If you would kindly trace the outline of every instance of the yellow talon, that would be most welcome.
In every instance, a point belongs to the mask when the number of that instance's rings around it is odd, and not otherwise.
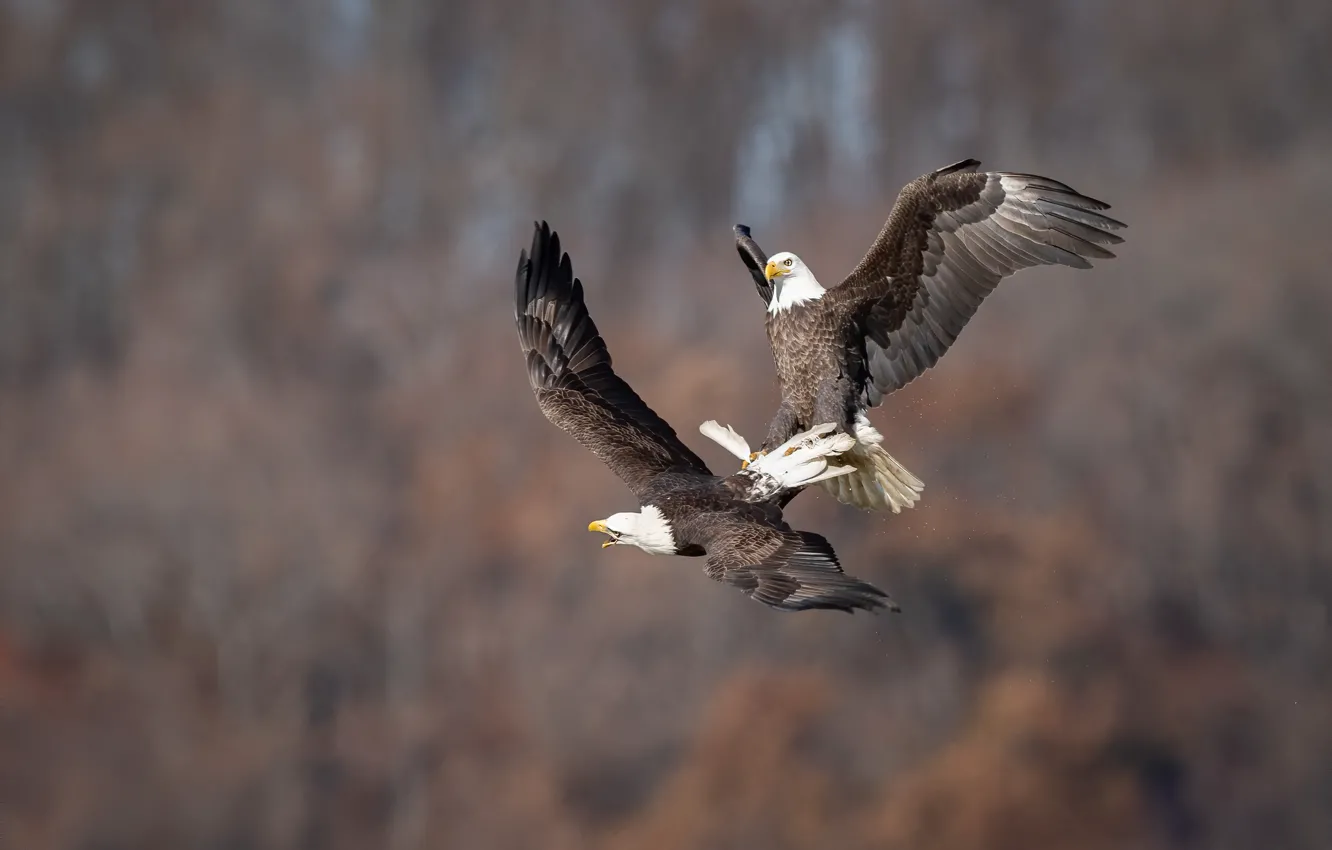
[[[748,468],[750,464],[756,460],[761,456],[766,455],[767,451],[758,451],[754,452],[751,452],[748,460],[742,461],[741,468],[743,470]]]
[[[785,457],[789,456],[793,454],[799,450],[800,446],[792,446],[785,451],[783,455]]]

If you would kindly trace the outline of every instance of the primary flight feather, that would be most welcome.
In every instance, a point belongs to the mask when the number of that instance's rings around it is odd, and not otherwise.
[[[852,440],[830,424],[788,436],[770,455],[729,477],[717,477],[613,370],[609,352],[585,306],[583,290],[556,235],[543,223],[536,225],[531,250],[520,255],[516,279],[515,319],[529,379],[542,414],[603,461],[628,486],[640,503],[639,511],[618,513],[590,524],[588,529],[608,535],[602,547],[629,543],[653,554],[705,556],[705,574],[736,587],[766,605],[783,610],[836,609],[847,611],[897,607],[877,587],[844,573],[830,544],[818,534],[794,530],[783,520],[781,506],[798,488],[850,472],[849,468],[830,466],[826,458],[849,449]],[[732,452],[745,445],[735,433],[706,422]]]
[[[820,483],[841,501],[867,509],[890,509],[895,513],[915,503],[924,485],[880,447],[882,438],[865,413],[935,364],[1000,280],[1026,267],[1052,264],[1088,269],[1091,261],[1115,256],[1106,246],[1123,242],[1114,232],[1125,225],[1103,213],[1109,206],[1050,178],[1027,174],[978,171],[979,161],[966,160],[922,176],[903,188],[882,230],[861,261],[840,285],[826,290],[800,258],[787,251],[767,257],[742,224],[735,227],[737,249],[767,307],[766,327],[783,397],[758,457],[814,422],[833,422],[857,439],[855,447],[838,459],[855,467],[856,472]]]

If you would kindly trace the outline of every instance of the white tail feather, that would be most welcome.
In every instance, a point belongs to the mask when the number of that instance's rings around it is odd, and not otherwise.
[[[823,472],[811,478],[806,479],[801,482],[802,485],[806,485],[824,481],[842,476],[849,475],[856,471],[853,466],[845,465],[835,466],[827,465]]]
[[[899,514],[903,507],[911,507],[919,500],[924,484],[881,447],[882,436],[862,414],[857,417],[855,443],[851,449],[839,457],[839,462],[852,465],[854,472],[820,483],[823,487],[842,503],[869,510],[889,510]]]
[[[728,425],[722,426],[714,420],[709,420],[702,423],[699,427],[700,433],[717,443],[729,452],[744,461],[748,461],[751,453],[749,445],[746,440]]]

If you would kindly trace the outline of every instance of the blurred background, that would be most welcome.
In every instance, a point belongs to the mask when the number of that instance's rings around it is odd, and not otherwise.
[[[1332,296],[1326,228],[1332,217],[1332,5],[1311,0],[1248,4],[1193,0],[902,0],[898,2],[298,0],[286,3],[0,0],[0,843],[7,848],[938,848],[1324,848],[1332,846],[1332,645]],[[963,158],[1053,177],[1108,202],[1129,227],[1119,258],[1088,272],[1036,270],[1005,281],[939,366],[874,414],[893,454],[928,483],[921,504],[900,516],[863,515],[811,491],[792,504],[791,522],[829,536],[848,570],[887,588],[905,609],[899,616],[780,615],[704,577],[701,562],[598,548],[585,524],[636,504],[597,460],[543,419],[530,395],[512,324],[512,271],[538,217],[559,230],[622,375],[719,471],[735,463],[695,429],[714,417],[758,440],[778,399],[757,296],[732,247],[731,224],[747,222],[767,251],[796,250],[830,283],[860,259],[908,179]]]

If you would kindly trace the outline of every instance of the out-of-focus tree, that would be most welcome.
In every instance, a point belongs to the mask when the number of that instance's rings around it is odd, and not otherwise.
[[[14,847],[946,847],[1328,847],[1332,570],[1332,363],[1323,225],[1328,219],[1332,6],[1304,0],[1249,7],[1201,2],[570,2],[303,0],[282,4],[0,0],[0,829]],[[587,520],[630,505],[629,493],[592,457],[543,420],[530,399],[510,322],[511,273],[531,219],[548,218],[562,234],[622,374],[720,470],[731,462],[690,434],[707,417],[758,434],[777,400],[757,303],[730,246],[730,224],[746,220],[769,249],[794,248],[833,281],[860,256],[906,179],[964,157],[1056,177],[1109,201],[1130,226],[1121,257],[1090,272],[1030,272],[993,295],[942,364],[875,413],[898,457],[928,482],[923,504],[900,517],[862,516],[806,494],[791,511],[906,606],[899,617],[778,616],[707,580],[694,563],[596,549],[581,531]]]

